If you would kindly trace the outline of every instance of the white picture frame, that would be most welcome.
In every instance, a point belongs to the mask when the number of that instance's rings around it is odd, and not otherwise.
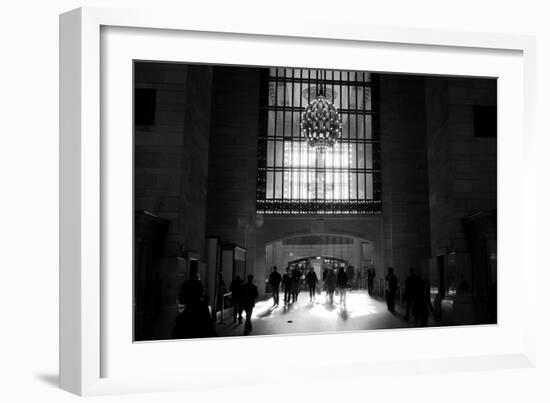
[[[367,338],[377,346],[378,353],[367,356],[359,351],[340,359],[305,362],[296,359],[284,363],[294,368],[308,368],[308,376],[323,380],[329,367],[337,367],[341,377],[443,371],[529,367],[535,364],[535,294],[513,305],[509,299],[511,287],[529,287],[529,278],[536,277],[534,244],[524,235],[535,232],[533,144],[534,132],[535,50],[534,37],[527,36],[366,26],[347,21],[291,20],[283,26],[269,20],[216,20],[149,10],[121,10],[97,8],[82,8],[60,15],[60,382],[62,388],[80,395],[144,392],[233,385],[237,383],[243,386],[284,381],[290,374],[280,373],[276,378],[261,371],[262,363],[254,361],[267,346],[277,349],[291,337],[294,351],[301,351],[310,343],[343,341],[351,353]],[[499,325],[306,336],[278,336],[177,342],[133,343],[128,335],[132,312],[127,287],[118,303],[111,297],[127,279],[108,270],[117,261],[127,269],[132,240],[126,236],[131,229],[131,213],[119,220],[119,212],[124,212],[131,184],[126,181],[131,165],[131,150],[126,150],[131,100],[129,64],[132,59],[263,65],[291,65],[298,53],[314,46],[342,53],[339,66],[327,62],[326,66],[430,74],[450,74],[499,77],[499,313]],[[238,359],[248,375],[246,379],[232,375],[204,360],[205,348],[214,358],[228,350],[239,352],[239,356],[228,354],[227,361]],[[389,346],[397,346],[405,335],[410,340],[423,340],[424,346],[412,353],[403,347],[389,353]],[[522,191],[515,204],[505,197],[515,191],[505,184],[512,180]],[[510,268],[522,269],[515,286],[505,274]],[[190,364],[183,366],[168,359],[168,354],[176,358],[185,353]],[[183,42],[189,51],[178,59],[171,52]],[[437,346],[437,340],[462,340],[463,345]],[[508,162],[519,154],[524,163],[514,169]],[[109,106],[116,104],[121,112],[115,119],[109,112]],[[113,248],[110,239],[124,239],[122,248]],[[323,61],[312,56],[310,63],[323,68]],[[513,232],[522,242],[513,243],[507,232]],[[376,62],[365,60],[366,55],[377,56]],[[348,57],[351,51],[360,52],[356,58]],[[522,316],[513,320],[512,315],[523,312]],[[276,53],[286,46],[287,54]],[[518,216],[510,217],[509,211],[516,211]],[[121,164],[112,164],[114,155]]]

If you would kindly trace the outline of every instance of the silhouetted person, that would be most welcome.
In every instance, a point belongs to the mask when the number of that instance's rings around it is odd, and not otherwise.
[[[308,272],[305,277],[305,281],[308,286],[310,301],[315,300],[316,288],[318,282],[318,278],[313,268],[310,268]]]
[[[177,316],[175,326],[172,331],[172,337],[180,339],[185,338],[192,338],[211,337],[216,336],[216,334],[208,307],[208,303],[203,296],[203,287],[201,283],[198,279],[196,273],[192,273],[190,279],[184,282],[181,287],[178,296],[179,303],[184,305],[184,310]]]
[[[363,285],[363,279],[367,277],[365,277],[365,271],[362,269],[358,269],[356,275],[355,279],[357,286],[357,288],[360,289],[365,288],[366,290],[366,284],[364,288]]]
[[[414,300],[413,312],[416,322],[421,325],[419,326],[426,327],[428,323],[429,312],[430,313],[434,314],[434,310],[431,302],[430,295],[430,289],[429,282],[426,280],[422,281],[419,281],[419,285],[416,290],[416,295],[415,293]]]
[[[253,275],[248,275],[246,283],[241,286],[241,297],[242,305],[244,309],[246,316],[244,330],[244,335],[248,335],[252,329],[252,325],[251,321],[252,313],[258,293],[257,287],[253,283]]]
[[[282,281],[282,285],[284,293],[284,302],[285,304],[289,304],[292,290],[292,280],[290,271],[289,267],[287,267],[285,273],[283,274]]]
[[[410,314],[411,309],[416,301],[417,294],[421,293],[422,285],[420,277],[416,273],[414,268],[409,268],[409,275],[406,279],[405,284],[405,297],[407,302],[406,305],[406,311],[405,320],[409,320]]]
[[[373,266],[367,270],[367,287],[369,295],[372,295],[373,290],[374,286],[374,279],[376,275],[376,272]]]
[[[274,265],[272,272],[269,277],[269,283],[271,287],[273,297],[274,305],[277,306],[279,305],[279,294],[280,284],[282,280],[282,276],[278,273],[276,265],[275,267]]]
[[[215,305],[216,305],[213,310],[212,316],[214,321],[216,320],[217,311],[222,309],[222,304],[224,304],[224,294],[226,294],[228,290],[227,290],[224,278],[222,273],[218,273],[218,277],[217,292],[217,297],[215,300]]]
[[[340,298],[340,304],[346,305],[346,293],[348,286],[348,277],[343,267],[340,267],[336,279],[336,284],[339,290]]]
[[[203,293],[203,287],[201,282],[197,278],[197,274],[191,274],[190,278],[181,285],[178,297],[179,303],[188,306],[193,306],[199,303],[202,297]]]
[[[233,323],[237,322],[237,316],[241,325],[242,321],[242,311],[240,293],[243,282],[240,276],[237,275],[230,285],[230,290],[232,294],[233,316]]]
[[[355,279],[355,268],[351,265],[350,265],[346,268],[346,272],[348,284],[350,286],[350,290],[353,290],[353,283]]]
[[[325,281],[326,291],[326,301],[331,303],[329,304],[333,304],[333,299],[336,286],[336,277],[333,269],[329,269],[327,273]]]
[[[395,312],[395,294],[397,289],[398,283],[397,277],[395,276],[393,268],[389,266],[388,273],[385,278],[386,284],[386,291],[385,289],[387,306],[390,312]]]
[[[301,273],[300,269],[296,266],[291,270],[292,286],[292,302],[297,302],[300,288],[300,283]]]

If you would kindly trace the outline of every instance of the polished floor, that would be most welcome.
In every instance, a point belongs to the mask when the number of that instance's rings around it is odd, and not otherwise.
[[[251,335],[264,335],[310,333],[386,329],[416,327],[415,323],[404,319],[402,307],[397,307],[394,313],[389,312],[385,303],[382,299],[369,296],[365,290],[356,290],[347,293],[345,305],[340,303],[339,295],[335,294],[333,304],[327,303],[324,292],[317,295],[315,301],[310,301],[308,292],[301,292],[296,303],[284,307],[282,303],[283,293],[280,297],[281,306],[273,306],[273,299],[270,298],[257,302],[253,311]],[[243,336],[244,324],[233,323],[232,308],[225,311],[225,324],[216,324],[216,331],[219,336]],[[429,326],[438,325],[430,321]]]

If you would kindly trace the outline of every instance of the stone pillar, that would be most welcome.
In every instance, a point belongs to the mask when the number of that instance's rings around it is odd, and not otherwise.
[[[430,228],[426,142],[426,131],[424,89],[423,77],[408,75],[381,74],[379,78],[380,129],[381,147],[383,236],[383,253],[384,267],[378,267],[377,273],[382,274],[388,266],[393,266],[400,283],[404,281],[410,267],[416,267],[419,272],[426,264],[430,250]]]
[[[206,232],[208,236],[220,237],[223,241],[236,244],[247,249],[247,272],[254,274],[258,285],[262,282],[265,269],[263,261],[257,264],[256,259],[263,252],[256,249],[265,247],[257,244],[256,206],[257,148],[258,140],[260,88],[260,69],[218,66],[214,70],[213,83],[211,136],[210,140]],[[259,286],[259,291],[264,288]]]

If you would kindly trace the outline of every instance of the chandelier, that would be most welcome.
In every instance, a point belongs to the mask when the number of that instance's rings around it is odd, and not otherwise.
[[[341,116],[331,101],[326,98],[321,87],[316,98],[310,102],[301,116],[300,127],[302,135],[305,137],[307,143],[310,147],[314,147],[318,151],[324,151],[328,148],[332,148],[336,141],[341,137],[342,129],[342,125]]]

